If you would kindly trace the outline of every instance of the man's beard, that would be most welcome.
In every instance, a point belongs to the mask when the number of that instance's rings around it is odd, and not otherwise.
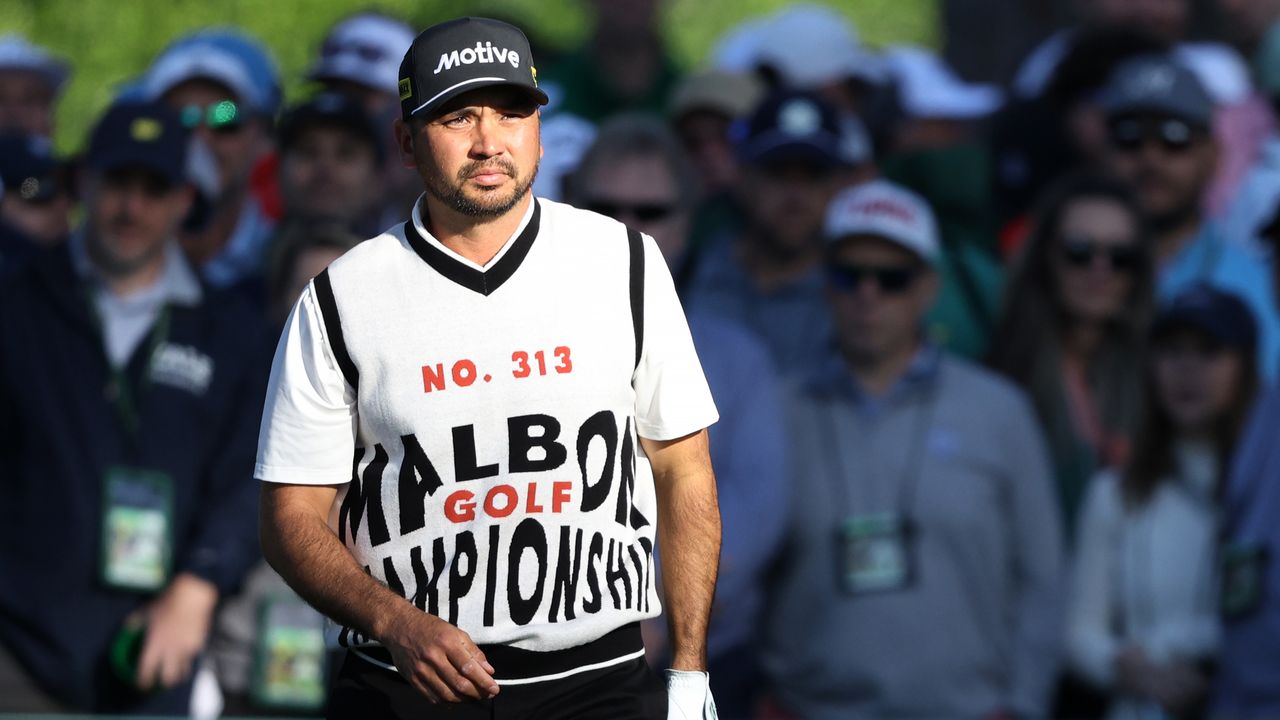
[[[516,167],[509,159],[499,158],[485,161],[476,161],[461,168],[451,184],[436,168],[424,175],[424,184],[428,193],[438,201],[456,212],[466,216],[481,219],[490,219],[500,217],[514,208],[530,190],[538,171],[537,162],[527,177],[522,180],[518,177]],[[465,184],[471,176],[485,169],[499,169],[516,181],[516,186],[509,195],[500,196],[497,190],[484,191],[480,198],[465,195]]]
[[[123,256],[110,247],[99,229],[90,222],[85,229],[85,248],[92,263],[97,270],[108,277],[126,277],[148,266],[164,253],[166,244],[162,242],[146,248],[141,254],[133,257]]]

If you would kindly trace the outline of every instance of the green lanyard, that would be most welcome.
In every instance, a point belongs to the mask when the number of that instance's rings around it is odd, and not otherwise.
[[[109,382],[107,388],[107,398],[112,404],[128,435],[135,440],[138,436],[140,431],[140,412],[138,406],[138,394],[128,376],[128,361],[118,367],[112,364],[105,351],[105,330],[91,300],[91,315],[96,321],[104,346],[104,358],[109,368]],[[165,303],[151,329],[146,350],[146,365],[142,375],[139,391],[144,390],[148,383],[155,354],[160,345],[166,342],[169,336],[171,321],[171,307]]]

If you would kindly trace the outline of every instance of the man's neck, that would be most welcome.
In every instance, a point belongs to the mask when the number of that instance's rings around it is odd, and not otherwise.
[[[904,377],[921,348],[921,342],[917,340],[896,350],[877,357],[866,356],[862,357],[847,357],[847,364],[862,391],[873,397],[882,397]]]
[[[166,264],[166,255],[161,253],[142,267],[125,274],[111,275],[99,268],[95,268],[96,273],[111,294],[122,299],[156,285],[162,275]]]
[[[1163,266],[1171,261],[1194,239],[1201,229],[1202,223],[1200,215],[1196,213],[1162,231],[1157,232],[1155,236],[1155,249],[1158,266]]]
[[[773,252],[770,241],[755,234],[747,233],[741,246],[741,258],[746,271],[760,289],[768,291],[774,290],[802,278],[810,272],[821,259],[821,247],[816,247],[796,253],[788,254]]]
[[[248,192],[242,192],[220,204],[214,211],[205,227],[194,233],[187,233],[182,236],[182,247],[194,266],[202,267],[218,256],[227,245],[240,222],[248,196]]]
[[[532,193],[527,193],[523,199],[508,212],[496,218],[479,220],[474,217],[459,213],[437,201],[430,194],[424,195],[423,222],[433,236],[449,249],[478,265],[484,266],[494,257],[515,233],[533,200]]]

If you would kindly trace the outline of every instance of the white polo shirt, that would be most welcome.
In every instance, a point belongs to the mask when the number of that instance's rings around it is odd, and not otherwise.
[[[330,518],[346,546],[371,575],[427,611],[461,627],[477,642],[545,652],[578,646],[660,611],[652,560],[657,512],[654,483],[636,436],[669,441],[712,425],[717,415],[666,265],[653,241],[601,215],[538,199],[503,249],[483,268],[451,251],[427,232],[416,207],[411,221],[353,249],[312,282],[295,307],[277,349],[262,423],[256,476],[265,482],[342,485]],[[371,644],[359,631],[342,629],[338,642],[348,646]]]

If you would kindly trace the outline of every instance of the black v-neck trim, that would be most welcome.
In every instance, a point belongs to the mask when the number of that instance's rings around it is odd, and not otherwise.
[[[499,260],[486,270],[478,270],[452,257],[425,238],[412,219],[406,222],[404,228],[405,235],[414,251],[430,266],[446,278],[461,286],[486,296],[490,295],[509,279],[523,262],[538,234],[540,219],[540,205],[535,197],[532,216],[524,229]]]

